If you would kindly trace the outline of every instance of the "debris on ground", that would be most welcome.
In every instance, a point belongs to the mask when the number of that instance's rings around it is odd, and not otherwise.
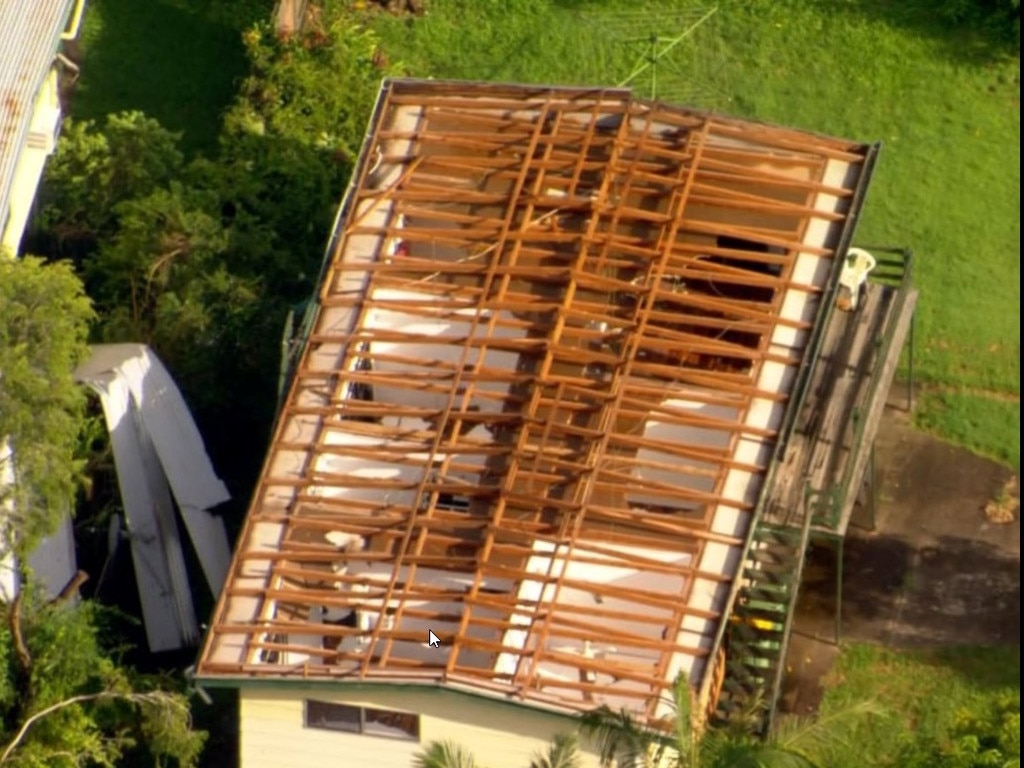
[[[1000,493],[985,505],[984,512],[989,522],[997,524],[1007,524],[1014,521],[1020,505],[1019,494],[1019,478],[1014,474],[1004,485]]]

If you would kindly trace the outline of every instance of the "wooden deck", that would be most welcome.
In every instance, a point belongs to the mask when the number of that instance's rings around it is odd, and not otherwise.
[[[870,452],[916,304],[917,291],[911,289],[900,302],[900,288],[870,283],[857,312],[836,311],[824,338],[806,402],[797,420],[765,511],[764,522],[800,527],[809,510],[822,516],[823,522],[812,525],[814,530],[845,536],[862,482]],[[882,340],[891,333],[891,342],[886,346]],[[809,500],[804,498],[808,486],[812,493]]]

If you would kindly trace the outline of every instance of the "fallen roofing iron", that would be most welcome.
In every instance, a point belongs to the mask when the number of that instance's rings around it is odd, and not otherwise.
[[[76,371],[76,379],[92,388],[99,396],[109,430],[149,647],[154,652],[173,650],[197,643],[200,636],[179,529],[174,511],[176,505],[195,550],[208,585],[215,596],[222,588],[232,553],[223,520],[208,510],[230,499],[227,488],[216,475],[188,407],[168,371],[149,348],[135,343],[93,346],[93,357]]]

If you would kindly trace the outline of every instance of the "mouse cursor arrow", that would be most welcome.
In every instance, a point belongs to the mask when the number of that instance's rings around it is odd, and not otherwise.
[[[435,648],[439,647],[440,643],[440,640],[436,634],[432,630],[428,630],[428,646]]]

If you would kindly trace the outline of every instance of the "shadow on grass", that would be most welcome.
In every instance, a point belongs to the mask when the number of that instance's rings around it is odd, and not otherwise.
[[[188,154],[214,149],[223,113],[234,97],[238,79],[246,73],[247,65],[239,28],[205,14],[190,12],[163,0],[140,3],[135,0],[93,0],[88,7],[82,39],[82,75],[74,95],[72,113],[76,118],[101,120],[106,114],[127,110],[140,110],[160,121],[167,129],[183,132],[182,147]]]
[[[1008,3],[988,2],[987,6],[998,6],[999,11],[980,7],[987,4],[973,0],[948,0],[944,3],[937,3],[932,0],[907,0],[901,3],[885,0],[810,0],[809,4],[818,7],[822,13],[835,15],[843,13],[867,18],[936,42],[942,53],[955,63],[983,65],[1001,58],[1019,55],[1019,8],[1013,11],[1008,10]]]
[[[896,647],[1018,646],[1020,641],[1020,598],[1019,557],[986,542],[944,535],[922,546],[900,537],[850,535],[845,546],[843,598],[843,638],[873,641]],[[835,605],[835,551],[827,545],[815,546],[808,557],[799,605],[800,623],[805,629],[826,637],[831,636]]]
[[[956,646],[932,649],[920,656],[921,660],[934,666],[953,670],[975,687],[990,690],[998,690],[1020,684],[1020,655],[1019,646],[1007,646],[989,647],[980,652],[978,646]]]

